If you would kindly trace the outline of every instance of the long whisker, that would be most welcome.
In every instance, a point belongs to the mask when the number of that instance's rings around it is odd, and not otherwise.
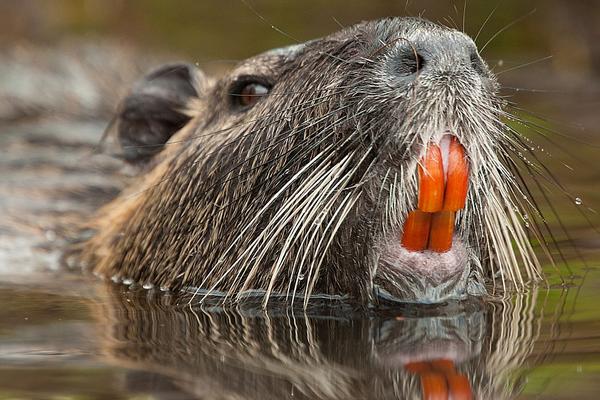
[[[507,30],[524,19],[530,16],[536,12],[535,8],[528,13],[518,18],[510,23],[506,25],[493,35],[482,47],[479,51],[481,52],[482,54],[485,49],[494,39]]]
[[[538,63],[552,59],[554,57],[551,55],[549,56],[543,57],[529,62],[512,67],[501,71],[495,72],[496,76],[509,72],[527,67]]]
[[[498,3],[492,10],[484,21],[474,38],[474,42],[477,42],[479,36],[488,22],[494,14],[498,8],[500,6],[501,2],[498,2]],[[465,3],[466,5],[466,0]]]
[[[241,135],[221,144],[213,151],[202,154],[202,157],[205,158],[221,153],[226,147],[231,146],[239,145],[240,141],[239,139],[249,137],[256,133],[261,128],[266,128],[273,125],[280,120],[271,121],[267,118],[262,119],[259,121],[270,121],[265,125],[260,125],[254,128],[247,133]],[[166,177],[151,185],[149,185],[144,189],[128,194],[127,197],[134,197],[154,189],[170,179]],[[292,129],[284,132],[290,134],[281,138],[282,141],[290,137],[297,133]],[[188,171],[196,165],[203,161],[198,160],[193,162],[189,162],[187,168]],[[292,116],[301,113],[305,109],[300,109],[290,115]],[[222,130],[223,131],[233,130],[233,126]],[[312,105],[306,108],[315,107]],[[285,120],[285,116],[280,119]]]

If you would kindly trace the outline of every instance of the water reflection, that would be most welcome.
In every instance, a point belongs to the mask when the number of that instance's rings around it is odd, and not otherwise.
[[[328,314],[275,311],[264,312],[256,308],[225,310],[173,305],[174,297],[127,291],[110,295],[111,303],[96,306],[101,326],[106,328],[103,347],[110,361],[137,370],[129,381],[136,392],[160,375],[163,398],[173,398],[184,394],[198,398],[286,399],[379,399],[396,398],[459,399],[478,398],[491,399],[510,398],[520,391],[522,382],[517,370],[529,356],[538,333],[534,316],[535,294],[525,295],[503,302],[451,305],[441,309],[389,309],[379,312],[364,313],[334,306]]]

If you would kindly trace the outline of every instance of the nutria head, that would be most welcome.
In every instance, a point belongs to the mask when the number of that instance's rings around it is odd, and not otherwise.
[[[306,300],[311,293],[345,294],[363,303],[372,302],[379,294],[407,301],[432,302],[484,293],[486,284],[521,284],[538,276],[538,265],[527,240],[520,214],[523,190],[515,177],[511,156],[520,146],[502,122],[502,102],[497,95],[498,85],[468,35],[418,18],[391,18],[356,25],[324,38],[267,52],[242,62],[224,77],[212,80],[192,66],[180,64],[161,67],[138,83],[119,109],[114,132],[128,161],[146,167],[138,182],[101,210],[89,225],[96,233],[82,245],[81,259],[101,275],[174,289],[197,288],[222,291],[234,298],[249,290],[264,290],[265,300],[276,293]]]

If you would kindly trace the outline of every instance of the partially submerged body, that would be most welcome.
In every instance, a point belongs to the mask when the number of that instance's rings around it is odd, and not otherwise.
[[[322,39],[264,53],[241,63],[221,79],[210,79],[192,65],[174,64],[157,69],[136,84],[119,109],[110,134],[126,161],[143,171],[127,188],[94,216],[82,219],[86,234],[75,247],[76,262],[104,277],[173,290],[195,288],[223,292],[232,300],[249,290],[263,292],[265,301],[273,294],[307,301],[313,292],[348,296],[364,304],[376,302],[379,296],[414,302],[436,302],[485,293],[485,285],[521,285],[540,276],[519,214],[529,206],[518,199],[524,189],[515,177],[511,155],[521,145],[500,120],[503,114],[495,80],[467,35],[420,19],[392,19],[362,23]],[[459,177],[467,181],[458,185],[451,172],[457,165],[453,160],[460,153]],[[427,222],[408,223],[410,216],[426,215]],[[426,188],[424,183],[436,168],[439,173]],[[451,185],[464,186],[449,197]],[[452,199],[458,206],[447,208]]]

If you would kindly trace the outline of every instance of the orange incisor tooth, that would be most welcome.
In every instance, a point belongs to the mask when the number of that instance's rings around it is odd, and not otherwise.
[[[453,361],[448,359],[436,359],[431,361],[431,363],[432,367],[439,371],[447,374],[451,373],[455,373],[455,365]]]
[[[449,251],[452,246],[456,211],[465,208],[468,186],[469,166],[465,154],[465,150],[456,137],[451,137],[448,146],[447,170],[444,174],[444,163],[440,147],[436,144],[429,144],[418,168],[419,176],[418,210],[410,212],[405,223],[401,243],[408,251],[422,251],[426,249],[441,253]]]
[[[455,219],[455,212],[451,211],[443,211],[433,214],[431,222],[431,230],[429,240],[429,249],[436,252],[446,252],[451,249]]]
[[[416,210],[409,213],[405,222],[401,242],[402,246],[411,251],[421,251],[427,248],[428,239],[431,226],[431,214]]]
[[[444,176],[442,156],[439,146],[435,144],[430,144],[427,149],[425,154],[419,166],[419,185],[418,210],[426,212],[436,212],[442,209],[444,198]]]
[[[431,361],[431,365],[434,370],[443,374],[447,382],[449,395],[449,399],[456,400],[472,400],[473,397],[469,381],[467,377],[459,373],[456,369],[454,361],[447,359],[437,359]]]
[[[448,211],[457,211],[465,207],[468,187],[468,181],[469,169],[463,146],[459,143],[456,137],[452,137],[450,141],[447,168],[447,178],[443,210]]]
[[[428,362],[416,361],[414,362],[410,362],[404,365],[405,369],[413,373],[420,374],[421,374],[432,371],[431,366]]]
[[[449,390],[450,398],[454,400],[473,400],[473,395],[469,381],[467,377],[463,375],[457,374],[448,374],[446,377]]]
[[[421,375],[421,382],[423,398],[425,400],[448,400],[448,389],[447,385],[446,380],[442,374],[434,372],[429,372]]]

